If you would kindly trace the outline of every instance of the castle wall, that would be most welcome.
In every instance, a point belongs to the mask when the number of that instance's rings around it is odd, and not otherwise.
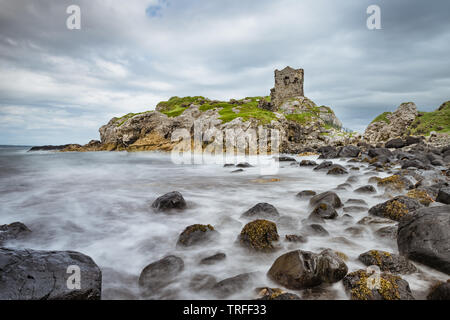
[[[285,100],[289,98],[302,97],[304,96],[303,86],[304,80],[304,69],[295,69],[287,67],[280,71],[275,69],[275,87],[271,91],[271,100],[274,106],[278,107]]]

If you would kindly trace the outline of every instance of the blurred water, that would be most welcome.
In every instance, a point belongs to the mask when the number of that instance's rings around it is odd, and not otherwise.
[[[366,226],[362,236],[354,237],[344,230],[366,216],[368,212],[350,213],[354,219],[350,222],[342,217],[342,209],[338,210],[340,217],[323,225],[331,235],[327,237],[309,236],[306,244],[284,242],[285,234],[301,234],[300,230],[311,210],[307,200],[300,200],[294,196],[301,190],[309,189],[320,193],[334,188],[345,181],[348,176],[329,176],[306,167],[290,166],[289,162],[282,164],[277,175],[261,176],[259,167],[249,168],[240,173],[230,173],[234,168],[224,168],[222,164],[174,165],[169,154],[159,153],[95,152],[91,153],[28,152],[28,148],[18,147],[0,147],[0,225],[20,221],[24,223],[33,231],[30,239],[6,243],[10,247],[50,250],[75,250],[91,256],[103,271],[103,298],[139,299],[137,279],[144,266],[169,254],[179,255],[185,262],[185,271],[159,298],[194,299],[215,299],[210,294],[189,290],[189,282],[193,275],[200,273],[213,275],[219,280],[246,272],[260,271],[253,284],[230,298],[255,299],[254,288],[265,286],[278,287],[264,276],[276,258],[287,251],[300,249],[318,252],[325,247],[344,252],[349,258],[347,264],[351,272],[365,267],[356,259],[362,253],[373,248],[397,253],[396,242],[376,237],[373,231],[389,224]],[[283,216],[291,217],[291,223],[277,223],[280,236],[279,250],[271,254],[250,254],[234,243],[246,221],[239,218],[241,214],[260,201],[273,204]],[[185,227],[196,223],[213,225],[221,234],[216,242],[193,248],[177,249],[175,245],[178,237]],[[176,215],[155,214],[149,206],[160,195],[175,190],[181,192],[188,203],[188,209]],[[423,273],[405,276],[413,291],[419,293],[427,289],[434,278],[444,280],[447,276],[419,265]],[[349,198],[363,198],[370,207],[385,200],[379,196],[359,196],[350,190],[337,190],[344,203]],[[315,298],[348,299],[340,282],[327,288],[327,294]],[[199,266],[199,260],[220,251],[226,253],[227,258],[214,266]],[[376,173],[366,171],[366,165],[357,163],[361,170],[350,173],[361,177],[357,183],[353,184],[351,189],[367,184],[367,180]],[[269,182],[260,179],[273,178],[281,180]],[[347,166],[346,161],[333,161]],[[302,157],[301,159],[316,159],[316,157]],[[232,224],[229,218],[236,220]]]

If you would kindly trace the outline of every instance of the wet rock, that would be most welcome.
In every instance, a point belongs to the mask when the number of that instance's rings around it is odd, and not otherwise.
[[[257,290],[259,298],[256,300],[301,300],[301,298],[297,295],[283,291],[282,289],[276,288],[270,288],[267,287],[263,288],[258,288]]]
[[[403,160],[401,166],[402,169],[413,168],[421,169],[425,169],[429,168],[422,162],[417,159],[413,159],[415,160]]]
[[[246,273],[225,279],[215,284],[212,288],[212,293],[217,297],[221,299],[225,299],[232,295],[241,291],[247,287],[251,282],[253,277],[253,273]]]
[[[368,207],[358,206],[347,206],[343,208],[343,211],[347,213],[363,212],[368,210]]]
[[[355,158],[359,156],[361,152],[360,148],[357,147],[352,145],[341,147],[338,153],[338,157],[341,158]]]
[[[343,230],[350,235],[355,237],[359,237],[363,235],[366,231],[363,227],[357,226],[352,226],[354,227],[349,227]]]
[[[299,235],[285,235],[285,237],[286,241],[291,242],[301,243],[305,243],[307,242],[307,238],[303,236]]]
[[[320,154],[319,159],[328,159],[337,158],[338,156],[338,151],[335,147],[331,146],[324,146],[322,147],[321,147],[317,150]]]
[[[362,199],[349,199],[344,203],[346,204],[363,205],[368,205],[366,201]]]
[[[6,225],[0,225],[0,245],[1,247],[5,241],[11,240],[20,239],[25,237],[31,233],[31,231],[27,226],[20,222],[16,222]]]
[[[385,143],[385,147],[388,148],[401,148],[405,146],[406,146],[406,142],[403,140],[399,138],[395,138],[397,139],[392,139]]]
[[[395,226],[388,226],[378,229],[375,233],[375,235],[381,238],[386,238],[394,240],[398,239],[397,238],[397,227]]]
[[[408,259],[403,256],[383,251],[375,250],[371,250],[361,254],[358,259],[367,266],[375,265],[379,267],[381,271],[393,273],[409,274],[417,272],[418,270]]]
[[[300,166],[317,166],[317,163],[315,161],[309,160],[302,160],[299,165]]]
[[[308,198],[316,195],[317,193],[315,191],[309,190],[304,190],[300,192],[296,195],[296,197],[301,198]]]
[[[375,193],[377,192],[375,188],[371,185],[367,185],[360,187],[353,191],[356,193],[360,193],[367,194]]]
[[[425,206],[429,206],[432,202],[434,202],[433,198],[426,192],[428,191],[417,189],[411,189],[413,190],[409,190],[406,195],[407,197],[415,199]]]
[[[187,227],[180,235],[178,239],[177,246],[181,246],[186,247],[190,246],[197,245],[210,241],[217,237],[218,233],[212,225],[206,225],[196,224]]]
[[[248,162],[242,162],[244,163],[240,163],[235,166],[238,168],[249,168],[254,166],[250,165]]]
[[[240,244],[247,248],[257,251],[271,251],[275,249],[275,248],[272,242],[274,241],[278,241],[279,237],[275,223],[267,220],[255,220],[245,225],[241,232],[239,236],[239,240]]]
[[[439,202],[446,204],[450,204],[450,187],[444,187],[440,189],[437,196],[436,201]]]
[[[322,170],[329,170],[332,165],[333,167],[333,162],[329,161],[323,161],[323,162],[318,165],[318,166],[313,169],[313,170],[317,171]]]
[[[387,157],[392,157],[393,155],[392,153],[389,149],[385,148],[372,148],[368,150],[368,156],[372,158],[384,156]]]
[[[424,207],[417,200],[404,196],[398,196],[394,198],[383,203],[377,205],[369,209],[369,214],[371,215],[388,218],[393,220],[398,221],[403,217],[418,209]]]
[[[181,193],[177,192],[178,191],[175,191],[168,193],[156,199],[151,206],[156,211],[169,211],[174,209],[177,210],[181,210],[186,208],[186,202]]]
[[[235,167],[235,165],[233,164],[224,164],[224,167]]]
[[[294,158],[286,156],[280,156],[276,158],[279,162],[296,162],[296,160]]]
[[[314,207],[321,203],[325,203],[330,205],[335,208],[340,208],[342,205],[341,199],[339,198],[337,194],[331,191],[327,191],[327,192],[322,193],[315,196],[310,199],[310,205]]]
[[[352,186],[348,183],[341,183],[343,184],[339,184],[335,189],[336,190],[346,190]]]
[[[318,236],[328,236],[329,234],[329,233],[325,228],[318,224],[311,224],[307,225],[302,228],[302,232],[304,232],[311,235]]]
[[[408,179],[399,175],[394,175],[384,178],[378,178],[377,181],[377,186],[385,188],[388,191],[392,190],[393,191],[401,191],[405,189],[408,189],[413,184]]]
[[[284,254],[276,259],[267,274],[270,279],[283,286],[289,289],[297,290],[317,286],[323,283],[332,283],[340,281],[346,274],[348,269],[344,261],[340,258],[331,250],[325,250],[318,254],[308,251],[296,250]]]
[[[400,254],[404,255],[410,259],[424,264],[445,273],[450,274],[450,204],[444,206],[430,207],[417,210],[413,213],[401,219],[398,228],[398,233],[397,242]]]
[[[143,296],[150,296],[158,293],[161,289],[165,287],[174,281],[177,276],[183,271],[184,267],[184,263],[182,259],[176,256],[171,255],[152,263],[145,267],[142,271],[139,277],[139,287]]]
[[[339,175],[348,174],[347,170],[343,167],[339,165],[333,165],[329,170],[327,173],[327,175]]]
[[[231,173],[235,173],[244,172],[244,170],[242,169],[236,169],[238,170],[231,171]]]
[[[315,220],[320,219],[318,220],[325,219],[335,219],[338,215],[335,209],[330,205],[326,203],[319,203],[321,204],[317,205],[308,218],[310,220]]]
[[[406,146],[407,146],[419,143],[423,140],[423,137],[417,137],[411,136],[407,136],[405,140]]]
[[[272,205],[268,203],[259,203],[254,206],[242,214],[241,218],[275,218],[279,216],[279,213],[276,208]]]
[[[427,300],[450,300],[450,280],[447,280],[447,282],[443,282],[436,285],[431,288],[429,293],[427,296]]]
[[[207,265],[212,265],[217,263],[226,259],[226,254],[220,252],[208,257],[204,258],[200,261],[200,264]]]
[[[401,277],[387,273],[382,273],[380,276],[380,281],[379,286],[372,285],[370,274],[363,270],[359,270],[348,274],[344,277],[343,282],[344,287],[351,300],[414,300],[414,298],[409,287],[409,283],[401,278]]]
[[[202,291],[206,291],[210,290],[217,284],[217,280],[214,276],[207,274],[197,274],[192,277],[192,278],[189,283],[189,288],[192,290],[197,292]]]
[[[368,225],[384,224],[388,223],[392,223],[393,221],[390,219],[375,217],[367,216],[358,221],[357,224]]]
[[[26,249],[27,250],[16,250],[4,248],[0,248],[0,300],[99,300],[101,296],[102,274],[100,269],[91,258],[81,253],[72,251],[42,251]],[[68,288],[67,284],[71,275],[75,271],[70,271],[69,266],[75,266],[79,267],[82,276],[80,285],[81,289],[74,290]]]
[[[346,181],[346,183],[350,183],[350,184],[358,182],[359,178],[359,177],[354,175],[349,177],[348,177]]]

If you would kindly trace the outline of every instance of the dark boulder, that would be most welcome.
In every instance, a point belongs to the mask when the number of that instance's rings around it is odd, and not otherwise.
[[[253,166],[246,162],[242,163],[240,163],[235,166],[238,168],[246,168],[253,167]]]
[[[307,242],[307,238],[303,236],[299,235],[285,235],[285,237],[286,241],[290,242],[305,243]]]
[[[178,239],[177,246],[181,246],[185,247],[202,244],[210,241],[217,237],[218,233],[212,225],[206,225],[196,224],[186,227],[185,229],[180,235]]]
[[[423,137],[417,137],[411,136],[407,136],[405,140],[406,145],[408,146],[414,144],[420,143],[422,141]]]
[[[140,275],[139,280],[139,285],[141,292],[143,296],[151,296],[158,293],[158,291],[165,287],[174,281],[177,276],[183,271],[184,267],[184,263],[182,259],[176,256],[171,255],[152,263],[143,269]]]
[[[294,158],[286,156],[281,156],[274,158],[280,162],[296,162],[296,160]]]
[[[282,290],[278,288],[271,288],[265,287],[267,288],[258,288],[257,290],[259,297],[257,300],[301,300],[301,299],[298,295],[291,293],[285,292]]]
[[[327,175],[341,175],[348,174],[348,172],[343,166],[339,165],[336,164],[336,165],[331,166],[327,173]]]
[[[393,273],[409,274],[417,272],[418,270],[408,259],[403,256],[383,251],[375,250],[371,250],[366,252],[359,255],[359,260],[367,266],[375,265],[379,267],[381,271]]]
[[[323,283],[332,283],[340,281],[346,274],[348,269],[345,263],[336,253],[331,250],[325,250],[318,254],[308,251],[296,250],[284,254],[276,259],[268,272],[268,277],[277,283],[289,289],[298,290],[317,286]]]
[[[379,286],[372,282],[371,274],[364,270],[359,270],[348,274],[344,277],[343,282],[344,287],[351,300],[415,300],[411,292],[408,282],[404,280],[400,277],[389,273],[382,273],[380,276],[380,281]]]
[[[373,158],[383,156],[388,158],[393,156],[392,152],[389,149],[385,148],[372,148],[368,150],[368,153],[369,157]]]
[[[301,198],[308,198],[316,195],[317,193],[315,191],[309,190],[304,190],[300,192],[296,195],[296,197]]]
[[[397,242],[400,254],[404,255],[410,259],[424,264],[445,273],[450,274],[450,204],[444,206],[430,207],[417,210],[412,214],[408,215],[401,219],[398,228],[398,233]]]
[[[389,141],[385,143],[385,147],[388,148],[401,148],[405,146],[406,146],[406,142],[400,138],[394,138],[396,139],[389,140]]]
[[[186,202],[181,194],[182,193],[176,192],[178,191],[174,191],[169,193],[168,193],[158,198],[153,202],[152,207],[155,211],[164,211],[177,210],[181,210],[186,208]]]
[[[78,252],[70,251],[42,251],[26,249],[27,250],[15,250],[4,248],[0,248],[0,300],[99,300],[101,296],[102,274],[99,268],[91,258]],[[78,285],[75,275],[79,268],[80,274],[80,290],[76,286]],[[72,289],[69,285],[75,285]]]
[[[335,209],[330,204],[324,203],[319,203],[321,204],[317,205],[308,218],[309,220],[313,220],[330,219],[335,219],[338,215]]]
[[[300,166],[317,166],[317,163],[315,161],[309,160],[302,160],[299,165]]]
[[[226,259],[226,254],[224,253],[219,252],[211,256],[204,258],[200,261],[200,264],[207,265],[212,265],[217,263]]]
[[[393,220],[398,221],[403,217],[418,209],[422,208],[423,206],[420,202],[414,199],[404,196],[399,196],[380,204],[376,205],[369,209],[369,214],[380,217],[388,218]]]
[[[250,273],[246,273],[225,279],[216,283],[212,288],[212,292],[217,298],[224,299],[243,290],[248,286],[249,286],[253,278],[254,274]]]
[[[321,203],[325,203],[330,205],[335,208],[339,208],[342,207],[342,203],[340,198],[339,198],[337,194],[331,191],[327,191],[327,192],[322,193],[315,196],[310,199],[310,205],[314,207]]]
[[[432,287],[428,295],[427,296],[427,300],[450,300],[450,279],[446,282],[440,283]]]
[[[317,236],[329,236],[329,233],[325,228],[318,224],[310,224],[308,225],[307,225],[302,228],[302,232],[304,232],[310,235]]]
[[[348,145],[341,148],[339,150],[337,157],[342,158],[355,158],[359,156],[361,152],[360,148],[357,147],[352,145]]]
[[[195,274],[192,278],[189,283],[189,288],[194,291],[197,292],[202,291],[206,291],[210,290],[217,284],[217,280],[214,276],[207,274]]]
[[[353,191],[356,193],[360,193],[367,194],[375,193],[377,192],[375,188],[371,185],[367,185],[360,187]]]
[[[367,202],[365,200],[361,199],[348,199],[345,203],[345,204],[362,205],[367,205]]]
[[[335,147],[331,146],[325,146],[318,148],[317,152],[318,151],[320,154],[319,159],[328,159],[337,158],[338,156],[338,151]]]
[[[329,161],[324,161],[322,162],[317,166],[312,170],[318,171],[321,170],[329,170],[332,165],[333,167],[333,162]]]
[[[9,240],[20,239],[25,237],[31,233],[31,231],[27,226],[20,222],[15,222],[8,225],[0,225],[0,246],[2,246],[4,242],[8,241]]]
[[[279,217],[279,213],[276,208],[272,205],[268,203],[259,203],[254,206],[242,214],[241,218],[274,218]]]
[[[450,187],[446,186],[447,187],[443,187],[440,189],[436,198],[436,201],[439,202],[446,204],[450,204]]]
[[[375,231],[375,235],[381,238],[387,238],[392,240],[396,240],[397,238],[397,227],[395,226],[385,226],[387,227],[383,227]]]

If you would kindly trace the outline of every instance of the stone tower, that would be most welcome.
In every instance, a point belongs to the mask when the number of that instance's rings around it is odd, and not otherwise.
[[[275,87],[271,91],[271,99],[272,105],[276,108],[280,106],[283,102],[285,100],[289,98],[302,97],[304,96],[303,86],[304,80],[304,69],[294,69],[288,66],[280,71],[275,69]]]

